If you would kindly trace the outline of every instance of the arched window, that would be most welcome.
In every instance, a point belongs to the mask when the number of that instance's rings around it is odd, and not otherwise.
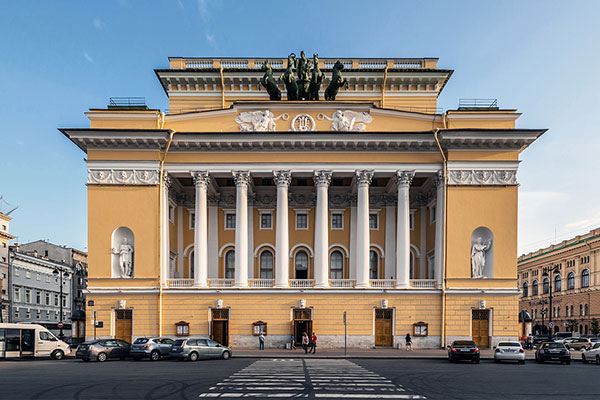
[[[378,265],[379,257],[377,252],[373,250],[370,250],[369,257],[369,273],[370,279],[378,279]]]
[[[558,273],[554,278],[554,290],[555,292],[559,292],[561,291],[561,287],[562,279],[560,275]]]
[[[261,253],[259,262],[260,264],[260,279],[273,279],[273,255],[270,250],[266,250]]]
[[[560,307],[561,306],[557,307],[557,317],[560,318],[560,311],[561,311]]]
[[[235,252],[234,250],[230,250],[226,253],[225,260],[225,278],[228,279],[234,279],[235,277]]]
[[[336,250],[331,253],[330,258],[330,279],[343,279],[343,256],[341,252]]]
[[[574,315],[574,307],[572,304],[570,307],[570,316],[573,317]]]
[[[574,289],[575,283],[575,274],[572,272],[571,271],[568,275],[567,279],[567,290],[570,290]]]
[[[190,279],[194,279],[194,251],[192,250],[189,254],[189,258],[188,256],[189,262],[189,277]]]
[[[532,285],[532,296],[534,296],[538,295],[538,281],[536,280],[535,279]]]
[[[588,304],[585,304],[584,307],[584,315],[588,315]]]
[[[301,250],[296,253],[295,258],[295,279],[308,279],[308,255],[305,250]]]
[[[583,306],[581,303],[579,306],[579,315],[582,316],[583,314]]]
[[[581,286],[582,288],[589,287],[590,282],[589,277],[590,279],[590,273],[588,269],[586,269],[582,272],[581,281]]]
[[[528,297],[528,284],[529,283],[525,282],[523,284],[523,297]]]
[[[549,292],[549,279],[548,277],[544,277],[543,282],[543,294],[548,294]]]

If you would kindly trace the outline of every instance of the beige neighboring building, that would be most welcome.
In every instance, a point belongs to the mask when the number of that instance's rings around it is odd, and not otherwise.
[[[8,322],[9,314],[9,291],[8,272],[9,254],[8,256],[9,248],[9,240],[16,238],[9,234],[9,228],[12,218],[0,212],[0,282],[1,292],[0,303],[1,301],[0,310],[0,322]]]
[[[552,332],[576,331],[583,335],[597,333],[595,326],[600,318],[600,282],[599,271],[600,227],[587,233],[522,256],[518,258],[519,286],[522,291],[519,303],[520,309],[529,312],[533,320],[534,333],[544,333],[550,329],[550,320],[553,325]],[[552,293],[552,304],[550,304],[550,293]]]

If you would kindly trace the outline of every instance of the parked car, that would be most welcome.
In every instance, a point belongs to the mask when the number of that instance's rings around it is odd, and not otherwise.
[[[509,360],[516,361],[520,364],[525,364],[525,351],[519,342],[500,342],[496,347],[494,353],[494,361],[499,362],[505,360]]]
[[[585,338],[581,337],[575,340],[568,343],[568,345],[569,349],[576,350],[585,350],[591,347],[592,342],[589,338]]]
[[[534,339],[534,347],[537,348],[541,343],[549,341],[553,341],[553,340],[552,336],[546,335],[535,335],[533,341]]]
[[[535,359],[537,363],[542,363],[546,361],[559,361],[562,363],[571,364],[571,358],[570,353],[565,345],[561,343],[551,342],[545,342],[540,345],[536,351],[535,355]]]
[[[565,344],[572,342],[570,341],[576,340],[576,338],[570,337],[558,337],[552,341]]]
[[[600,342],[598,342],[593,344],[591,348],[582,352],[582,361],[585,363],[591,362],[595,362],[600,365]]]
[[[81,359],[84,361],[88,361],[95,358],[98,362],[103,362],[110,358],[116,358],[123,359],[129,357],[130,347],[130,343],[117,339],[106,339],[102,340],[97,340],[84,343],[78,346],[76,353],[76,358]]]
[[[191,361],[195,361],[201,358],[220,358],[226,360],[232,356],[232,352],[230,348],[222,345],[208,338],[188,338],[176,340],[172,345],[170,354],[171,356],[180,360],[187,359]]]
[[[175,341],[173,339],[156,337],[157,338],[139,338],[135,340],[130,349],[130,356],[136,361],[144,358],[148,358],[152,361],[156,361],[163,357],[167,357],[170,355],[171,347]]]
[[[450,362],[466,359],[476,363],[480,363],[480,352],[477,346],[473,341],[462,340],[458,340],[453,342],[451,346],[448,346],[448,357]]]

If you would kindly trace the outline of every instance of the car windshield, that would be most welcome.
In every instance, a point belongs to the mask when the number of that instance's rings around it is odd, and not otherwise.
[[[139,338],[135,340],[134,344],[144,344],[148,342],[150,340],[146,338]]]
[[[179,347],[183,346],[183,345],[185,341],[184,339],[178,339],[180,340],[176,340],[173,344],[173,346],[179,346]]]
[[[564,345],[561,343],[544,343],[543,346],[545,348],[564,348]]]
[[[514,342],[500,342],[498,345],[498,347],[520,347],[522,346],[518,343]]]
[[[468,341],[456,341],[453,343],[453,347],[458,348],[469,348],[476,347],[474,342]]]

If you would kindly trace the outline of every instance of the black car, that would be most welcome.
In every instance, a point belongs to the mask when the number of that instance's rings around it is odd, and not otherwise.
[[[94,359],[100,362],[103,362],[110,358],[115,358],[124,359],[130,356],[130,343],[117,339],[105,339],[103,340],[97,340],[84,343],[78,346],[76,353],[76,358],[84,361],[88,361]]]
[[[552,342],[543,342],[537,349],[535,354],[535,358],[536,362],[541,363],[548,361],[560,361],[561,363],[570,364],[571,362],[571,358],[570,353],[566,346],[562,343]]]
[[[458,340],[453,342],[451,346],[448,346],[448,357],[450,362],[453,362],[457,360],[470,360],[471,362],[478,363],[480,362],[480,352],[477,346],[473,341],[462,340]]]

